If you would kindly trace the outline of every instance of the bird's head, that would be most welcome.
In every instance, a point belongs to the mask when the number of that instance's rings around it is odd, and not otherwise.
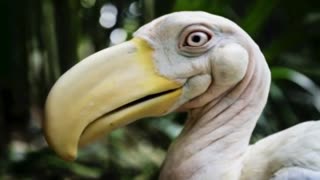
[[[108,132],[144,117],[155,117],[164,115],[176,110],[183,105],[187,104],[204,95],[210,87],[223,87],[227,89],[233,86],[243,79],[250,63],[250,48],[247,41],[251,40],[244,31],[231,21],[221,17],[202,12],[178,12],[161,17],[143,26],[134,35],[134,39],[96,53],[88,57],[73,67],[60,78],[51,90],[46,103],[46,116],[44,127],[46,138],[50,146],[64,159],[75,159],[77,152],[78,146],[86,144]],[[192,106],[184,106],[186,110]]]

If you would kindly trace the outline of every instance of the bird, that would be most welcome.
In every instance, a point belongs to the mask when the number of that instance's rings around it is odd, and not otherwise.
[[[320,123],[316,121],[308,121],[267,137],[250,146],[249,142],[254,128],[267,102],[271,80],[271,73],[264,56],[259,47],[249,35],[239,26],[227,18],[200,11],[181,11],[162,16],[140,27],[133,35],[132,39],[117,45],[102,50],[93,54],[81,61],[61,76],[52,88],[48,96],[45,107],[45,119],[43,123],[44,134],[49,146],[64,160],[75,160],[79,148],[114,130],[145,117],[159,117],[176,111],[189,113],[181,133],[170,146],[163,164],[159,179],[164,180],[291,180],[320,179]]]

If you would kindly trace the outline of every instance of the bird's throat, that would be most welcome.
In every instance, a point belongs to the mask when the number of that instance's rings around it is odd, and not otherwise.
[[[270,74],[264,58],[261,54],[252,54],[251,57],[256,59],[249,64],[248,72],[242,81],[217,98],[215,98],[209,103],[196,109],[191,110],[183,131],[171,146],[161,172],[160,179],[164,179],[169,180],[173,179],[177,180],[216,179],[235,180],[239,179],[241,173],[243,156],[248,147],[251,134],[262,111],[266,103],[269,90],[270,80]]]

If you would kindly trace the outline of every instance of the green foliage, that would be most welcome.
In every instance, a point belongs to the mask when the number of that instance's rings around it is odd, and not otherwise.
[[[15,177],[20,179],[44,179],[51,178],[56,177],[54,178],[74,177],[79,176],[85,178],[98,178],[101,173],[101,169],[96,168],[92,167],[88,167],[80,163],[76,162],[69,163],[59,158],[51,151],[47,149],[42,149],[41,151],[30,152],[23,160],[12,162],[8,168],[8,172],[15,174]]]
[[[264,53],[269,64],[272,74],[272,84],[268,103],[256,127],[252,140],[254,142],[265,136],[306,120],[319,119],[320,115],[320,53],[320,22],[319,3],[315,0],[311,0],[307,2],[295,1],[262,0],[250,1],[220,0],[198,0],[194,1],[178,0],[140,0],[135,5],[138,14],[129,11],[133,1],[121,0],[117,1],[99,0],[32,0],[27,3],[16,0],[11,1],[5,0],[7,6],[1,6],[6,12],[10,10],[9,22],[20,22],[16,24],[8,24],[8,31],[2,34],[12,33],[12,39],[3,38],[12,50],[8,52],[8,58],[4,58],[0,64],[0,179],[106,179],[135,180],[156,179],[160,167],[165,155],[168,146],[182,129],[186,114],[173,114],[160,118],[148,118],[113,132],[98,142],[85,148],[80,152],[79,159],[74,162],[67,162],[60,159],[52,152],[47,149],[41,133],[40,126],[43,116],[43,105],[48,91],[58,76],[81,58],[110,45],[110,36],[115,28],[123,28],[128,34],[127,39],[131,37],[133,32],[141,25],[161,15],[175,11],[199,10],[224,16],[236,22],[247,31],[259,45]],[[101,6],[111,2],[116,6],[118,11],[116,22],[114,26],[108,29],[102,27],[99,23]],[[18,140],[22,142],[24,148],[12,146],[13,142]]]

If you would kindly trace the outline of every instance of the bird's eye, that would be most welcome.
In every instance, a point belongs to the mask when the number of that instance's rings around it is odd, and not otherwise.
[[[202,54],[208,50],[213,46],[215,41],[213,40],[217,38],[215,38],[213,30],[205,26],[197,24],[193,25],[191,25],[183,29],[179,36],[179,42],[177,48],[180,53],[185,56],[197,56]]]
[[[184,44],[186,46],[195,47],[199,47],[204,45],[210,40],[210,36],[206,33],[201,31],[194,31],[196,32],[191,32],[187,37]]]

